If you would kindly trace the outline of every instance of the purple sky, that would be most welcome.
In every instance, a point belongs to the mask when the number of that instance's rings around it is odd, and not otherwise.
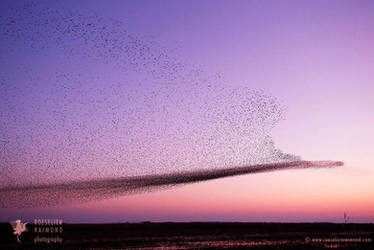
[[[184,136],[190,138],[195,133],[193,129],[206,126],[200,116],[218,107],[201,104],[217,89],[204,87],[191,87],[192,81],[226,85],[221,92],[230,97],[228,89],[242,93],[241,89],[259,90],[276,98],[284,108],[283,119],[274,128],[270,125],[259,137],[271,135],[277,148],[309,160],[342,160],[346,166],[336,169],[275,172],[224,179],[147,194],[141,194],[109,200],[71,206],[40,209],[1,209],[0,220],[11,220],[18,216],[30,221],[36,217],[60,217],[67,222],[87,222],[161,220],[322,221],[340,221],[345,210],[358,222],[374,222],[373,145],[374,71],[374,3],[369,1],[110,1],[45,1],[33,6],[32,10],[50,9],[66,14],[70,8],[76,17],[81,14],[82,22],[90,22],[94,12],[108,28],[113,22],[122,21],[118,28],[127,32],[110,34],[112,40],[128,34],[154,49],[155,54],[167,53],[170,58],[158,60],[150,69],[157,69],[155,74],[145,74],[142,66],[133,65],[123,68],[123,62],[141,61],[141,54],[126,59],[118,58],[115,48],[109,55],[101,48],[94,49],[95,42],[85,44],[80,40],[68,35],[57,42],[53,24],[38,26],[27,21],[39,19],[28,15],[28,9],[21,9],[14,18],[25,22],[16,28],[28,30],[19,37],[17,32],[2,36],[0,49],[1,105],[1,152],[7,164],[19,166],[0,179],[6,184],[14,175],[31,172],[38,178],[45,165],[57,166],[63,161],[67,167],[58,169],[43,179],[61,178],[75,164],[80,164],[83,158],[87,164],[73,171],[74,175],[86,177],[109,176],[117,169],[113,159],[123,162],[131,158],[131,152],[121,156],[120,145],[132,147],[137,156],[143,152],[137,161],[143,168],[127,169],[124,173],[134,174],[164,170],[147,168],[155,158],[167,166],[178,163],[176,170],[191,167],[202,159],[187,160],[196,152],[185,150],[186,157],[169,158],[165,163],[163,156],[158,157],[163,145],[175,145],[169,140],[154,142],[163,127],[163,123],[151,122],[154,117],[165,112],[156,108],[166,106],[173,119],[166,131],[173,133],[173,127],[183,128]],[[104,132],[105,138],[100,137],[107,124],[117,122],[135,130],[137,140],[148,144],[154,152],[138,151],[134,142],[126,144],[117,133],[112,129]],[[239,145],[233,160],[227,160],[224,165],[244,163],[247,158],[241,153],[248,145],[240,144],[240,134],[233,133],[234,138],[229,142],[217,141],[223,145]],[[6,24],[15,12],[8,7],[12,1],[2,1],[0,11],[1,31],[8,29]],[[218,156],[206,159],[213,167],[223,160]],[[161,89],[159,97],[147,99],[152,91]],[[185,75],[192,69],[202,70],[197,76]],[[178,156],[187,146],[174,146]],[[195,124],[191,126],[185,123],[187,113]],[[115,166],[108,170],[95,169],[106,164]],[[125,106],[131,108],[121,116],[116,115]],[[45,35],[33,36],[40,26]],[[169,74],[173,66],[179,67],[176,74]],[[9,162],[9,152],[15,153],[14,161]],[[144,138],[138,138],[142,131],[149,131]],[[182,114],[176,105],[180,103],[184,108]],[[51,124],[61,129],[54,133]],[[76,52],[68,47],[76,43]],[[86,137],[96,139],[90,145]],[[34,162],[33,166],[25,165],[21,162]],[[116,90],[117,83],[127,83]],[[171,82],[177,87],[164,87]],[[138,119],[128,119],[134,115],[135,110]],[[237,131],[235,127],[229,127],[227,131]],[[120,95],[123,88],[129,95]],[[207,130],[214,135],[214,126]],[[205,152],[203,146],[196,151]],[[192,90],[201,91],[195,96]],[[152,105],[149,110],[143,103]],[[118,117],[123,120],[112,121]]]

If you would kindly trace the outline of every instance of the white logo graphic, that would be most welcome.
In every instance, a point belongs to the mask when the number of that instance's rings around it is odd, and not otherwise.
[[[11,225],[14,231],[13,235],[17,235],[17,242],[20,243],[22,242],[20,240],[19,237],[23,232],[27,232],[28,231],[26,227],[26,225],[29,223],[22,223],[21,220],[18,219],[18,220],[10,222]]]

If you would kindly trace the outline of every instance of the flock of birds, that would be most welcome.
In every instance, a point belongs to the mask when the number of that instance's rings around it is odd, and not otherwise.
[[[0,27],[2,48],[0,63],[7,66],[0,69],[0,180],[1,186],[0,199],[3,203],[9,196],[9,188],[17,189],[41,185],[64,187],[65,183],[104,179],[179,173],[191,171],[219,170],[239,166],[300,161],[299,157],[284,153],[275,147],[270,134],[271,130],[283,117],[283,109],[275,98],[261,91],[254,91],[247,87],[233,88],[218,74],[208,74],[204,69],[185,63],[170,51],[153,40],[141,38],[126,31],[126,24],[88,11],[82,13],[61,7],[53,7],[37,2],[29,1],[25,3],[11,2],[0,18]],[[55,202],[56,193],[51,193],[48,200]]]

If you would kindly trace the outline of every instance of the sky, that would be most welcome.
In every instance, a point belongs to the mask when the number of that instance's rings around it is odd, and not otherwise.
[[[161,173],[173,170],[190,170],[203,165],[207,167],[228,166],[273,159],[275,149],[265,145],[272,140],[277,149],[306,160],[341,160],[346,164],[340,168],[288,170],[225,178],[146,193],[130,195],[86,203],[44,208],[0,208],[0,221],[19,219],[30,221],[37,218],[60,218],[66,222],[210,221],[343,222],[343,212],[347,213],[353,222],[374,222],[373,144],[374,72],[374,5],[372,1],[83,1],[42,1],[25,8],[10,9],[11,1],[2,1],[0,15],[2,33],[0,53],[1,97],[2,186],[14,182],[18,184],[79,178],[104,177],[121,174]],[[241,105],[247,94],[257,97],[264,109],[252,115],[249,124],[247,109],[235,109],[226,116],[234,122],[217,127],[222,117],[218,115],[206,116],[214,111],[228,111],[227,105]],[[64,32],[72,15],[74,22],[89,25],[103,24],[110,33],[79,27],[74,31]],[[212,149],[201,144],[213,137]],[[259,150],[244,154],[246,149],[259,145]],[[160,56],[156,61],[149,62],[150,54]],[[261,111],[266,113],[265,122],[256,125],[263,117]],[[159,117],[165,118],[169,124],[160,123]],[[121,168],[126,160],[132,167]],[[245,126],[254,126],[249,135]],[[243,134],[253,142],[243,141]],[[130,143],[127,138],[136,138]]]

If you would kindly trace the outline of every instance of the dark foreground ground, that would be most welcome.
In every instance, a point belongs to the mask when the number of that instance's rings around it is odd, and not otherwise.
[[[284,249],[327,249],[331,248],[344,249],[374,249],[374,224],[343,224],[321,223],[148,223],[99,224],[62,224],[63,233],[34,232],[35,228],[33,224],[27,224],[28,232],[23,232],[20,237],[21,243],[17,243],[16,237],[13,233],[11,225],[7,223],[0,223],[0,249],[126,249],[130,248],[147,249],[153,248],[166,249],[210,249],[221,248]],[[62,240],[62,243],[44,242],[34,242],[36,239],[46,241]],[[50,226],[42,226],[45,228]]]

